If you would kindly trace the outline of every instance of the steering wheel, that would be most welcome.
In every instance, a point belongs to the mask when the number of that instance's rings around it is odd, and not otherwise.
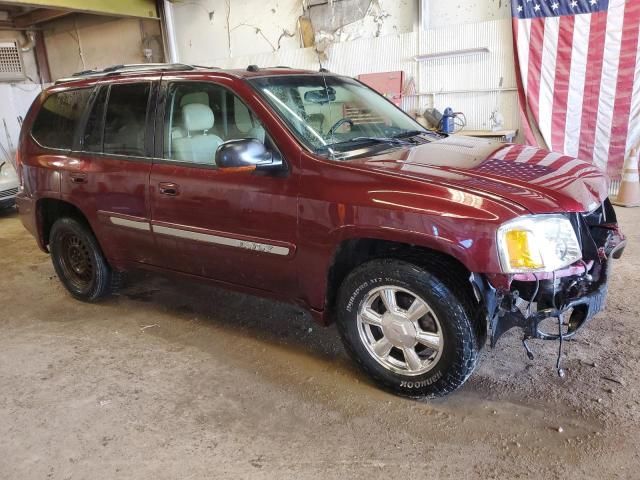
[[[339,120],[335,123],[333,125],[328,131],[327,134],[329,136],[333,136],[338,128],[344,124],[347,123],[352,127],[354,126],[354,122],[350,118],[344,117]]]

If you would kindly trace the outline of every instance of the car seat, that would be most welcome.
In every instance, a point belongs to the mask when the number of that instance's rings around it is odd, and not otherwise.
[[[223,143],[222,139],[216,135],[209,133],[214,124],[214,114],[209,106],[198,103],[191,103],[182,106],[182,122],[183,126],[186,131],[186,136],[173,139],[173,157],[178,160],[182,161],[207,164],[215,164],[215,153],[219,145]]]

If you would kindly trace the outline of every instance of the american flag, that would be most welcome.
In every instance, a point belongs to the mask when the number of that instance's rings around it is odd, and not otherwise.
[[[626,155],[631,149],[640,145],[640,51],[638,44],[640,25],[640,0],[512,0],[513,29],[520,101],[524,132],[528,144],[540,146],[591,162],[614,178],[618,177]]]

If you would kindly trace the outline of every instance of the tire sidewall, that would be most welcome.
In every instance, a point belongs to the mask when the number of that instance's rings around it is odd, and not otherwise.
[[[58,277],[70,294],[76,298],[85,301],[91,301],[95,300],[103,294],[109,281],[109,269],[105,261],[100,248],[92,233],[83,225],[74,219],[70,218],[63,218],[56,221],[52,227],[50,234],[50,242],[49,247],[54,268]],[[60,244],[65,233],[71,233],[77,236],[89,247],[91,260],[93,267],[93,277],[87,288],[80,288],[72,282],[67,277],[61,264],[61,259],[60,257],[63,246]]]
[[[460,353],[470,350],[465,343],[473,342],[473,332],[467,315],[461,304],[442,283],[429,273],[407,262],[382,260],[373,262],[349,276],[341,289],[338,307],[338,326],[346,346],[359,365],[378,383],[385,388],[409,397],[423,397],[443,394],[457,388],[451,374],[464,368],[468,359],[460,358]],[[386,285],[406,289],[422,298],[429,306],[437,317],[443,334],[443,351],[435,366],[423,374],[414,376],[404,375],[390,371],[375,360],[363,343],[358,328],[357,315],[371,290]]]

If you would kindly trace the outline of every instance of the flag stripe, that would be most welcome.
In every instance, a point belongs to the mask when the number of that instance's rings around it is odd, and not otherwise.
[[[505,156],[503,160],[507,160],[511,161],[515,160],[525,147],[524,145],[514,145]]]
[[[588,67],[585,82],[579,150],[579,157],[588,160],[592,159],[594,141],[595,139],[595,124],[599,99],[599,91],[602,72],[607,14],[606,12],[592,14],[589,42],[589,48],[587,60]]]
[[[620,57],[619,73],[616,91],[622,94],[616,95],[611,133],[611,143],[609,149],[609,156],[607,165],[610,175],[617,175],[623,166],[627,143],[633,95],[625,95],[624,92],[633,91],[635,77],[639,66],[637,61],[640,18],[640,2],[628,2],[625,8]]]
[[[602,75],[601,79],[599,103],[596,118],[593,163],[602,170],[606,170],[611,136],[613,116],[621,48],[625,0],[611,0],[607,20]]]
[[[549,155],[554,155],[550,153],[549,152],[542,149],[538,149],[538,151],[529,159],[527,163],[544,165],[546,164],[544,162],[548,159]]]
[[[568,106],[569,88],[570,72],[572,51],[574,35],[575,16],[564,16],[560,18],[560,29],[558,41],[554,91],[553,113],[552,117],[551,148],[556,151],[563,151],[565,144],[565,136]]]
[[[631,111],[629,118],[629,130],[627,134],[627,138],[626,153],[630,152],[632,149],[640,147],[640,44],[636,54],[636,58],[635,77],[633,85],[633,90],[631,96],[632,100]]]
[[[556,64],[560,26],[560,17],[554,17],[546,19],[544,26],[544,32],[539,91],[539,124],[541,133],[549,148],[552,148],[552,118],[554,114],[554,91]]]
[[[516,51],[519,61],[522,66],[520,70],[521,76],[525,85],[527,84],[528,79],[529,57],[529,52],[531,36],[531,20],[515,20],[516,23],[519,23],[516,41]]]
[[[521,163],[526,163],[534,160],[535,156],[540,150],[534,147],[525,147],[515,160],[516,162]]]
[[[564,152],[574,157],[578,157],[584,95],[584,89],[587,69],[588,43],[584,40],[589,38],[591,25],[591,15],[578,15],[575,20],[573,42],[573,52],[571,60],[569,93],[567,103],[567,120],[565,130]]]
[[[520,66],[516,73],[516,81],[518,89],[518,94],[519,106],[526,144],[536,144],[536,140],[531,127],[529,115],[527,109],[526,88],[528,77],[529,51],[529,47],[531,23],[528,19],[522,20],[518,20],[514,18],[513,23],[514,41],[515,45],[514,50],[515,63]]]
[[[499,160],[503,160],[508,153],[516,146],[514,145],[509,145],[499,150],[494,156],[494,158]]]
[[[540,84],[542,64],[542,57],[544,38],[545,19],[539,18],[531,19],[531,26],[529,52],[529,62],[527,82],[527,95],[528,105],[530,109],[539,121]]]

